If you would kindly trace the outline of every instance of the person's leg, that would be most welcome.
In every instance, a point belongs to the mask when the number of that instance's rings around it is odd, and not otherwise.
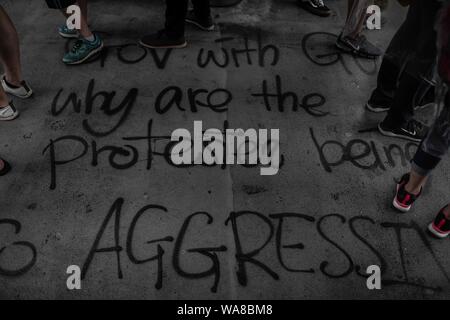
[[[418,90],[422,83],[428,83],[425,78],[432,74],[437,55],[436,46],[437,35],[434,26],[440,6],[439,2],[435,0],[417,0],[411,4],[407,19],[395,37],[395,42],[392,47],[390,57],[398,63],[402,60],[405,61],[402,74],[399,80],[399,84],[392,104],[388,114],[382,123],[379,124],[379,130],[383,135],[405,139],[419,142],[426,136],[428,128],[421,123],[413,119],[415,106],[421,101],[416,101]],[[401,48],[403,43],[409,52],[402,52]]]
[[[66,38],[77,38],[81,36],[72,49],[64,55],[63,60],[64,63],[70,65],[77,65],[88,61],[100,52],[103,48],[104,44],[101,38],[98,34],[92,32],[88,23],[88,0],[79,0],[73,3],[79,6],[81,15],[80,20],[80,30],[69,30],[65,24],[59,30],[60,35]],[[61,11],[66,18],[70,15],[67,12],[67,8],[62,8],[57,6]],[[66,4],[70,4],[72,2],[68,0]]]
[[[406,73],[403,73],[401,77],[400,77],[398,89],[396,91],[392,103],[391,107],[384,121],[383,121],[385,125],[391,128],[398,128],[404,126],[409,120],[413,118],[414,112],[413,99],[418,87],[418,80]]]
[[[373,92],[367,106],[370,111],[379,112],[388,111],[393,104],[395,93],[398,88],[401,72],[404,68],[404,64],[408,57],[414,49],[414,40],[419,31],[419,22],[420,16],[417,4],[413,4],[409,9],[405,20],[395,34],[390,42],[382,61],[377,80],[377,87]]]
[[[166,49],[173,48],[182,48],[186,47],[187,43],[184,36],[185,32],[185,20],[187,16],[188,6],[188,0],[166,0],[166,10],[165,17],[166,15],[165,29],[153,34],[146,35],[138,42],[144,47],[152,49],[162,48]]]
[[[344,37],[348,36],[352,38],[357,38],[363,30],[364,26],[364,22],[366,21],[367,15],[366,11],[371,1],[365,0],[348,0],[347,15],[346,22],[344,28],[342,32]]]
[[[377,80],[377,86],[372,93],[370,98],[366,106],[370,111],[377,112],[383,112],[387,111],[391,108],[395,93],[398,87],[398,80],[400,73],[400,69],[398,65],[394,63],[389,59],[385,56],[382,61],[380,69],[378,73]]]
[[[427,178],[440,162],[443,157],[447,154],[450,146],[450,111],[448,107],[450,106],[450,94],[446,94],[445,105],[446,105],[427,136],[422,142],[411,163],[411,169],[410,173],[403,176],[397,187],[397,192],[393,202],[394,207],[403,212],[409,211],[414,202],[420,195],[426,183]]]
[[[81,34],[83,38],[89,39],[89,38],[93,37],[93,34],[90,29],[88,23],[88,11],[87,0],[78,0],[77,2],[80,8],[81,14],[80,34]]]
[[[346,22],[336,42],[337,48],[345,52],[346,52],[363,57],[372,59],[381,55],[382,51],[367,40],[361,33],[364,27],[364,24],[367,18],[367,8],[370,3],[370,0],[348,0],[348,8]]]
[[[208,19],[211,15],[211,12],[209,0],[192,0],[192,2],[194,10],[195,13],[198,18],[204,20]]]
[[[29,86],[23,81],[21,68],[20,53],[19,38],[13,23],[6,12],[0,4],[0,59],[5,75],[0,80],[2,91],[23,99],[28,98],[34,93]],[[9,115],[6,120],[11,120]],[[19,114],[15,111],[14,110],[15,115]],[[1,116],[5,116],[4,112]],[[1,104],[5,105],[4,102]]]
[[[188,8],[188,0],[166,0],[166,11],[165,16],[166,14],[165,30],[169,37],[175,38],[179,38],[184,37],[185,31],[185,19],[187,14]]]
[[[88,39],[92,39],[93,35],[93,34],[89,27],[88,20],[88,9],[87,0],[77,0],[75,4],[79,6],[81,15],[80,20],[80,29],[76,31],[84,38]],[[67,34],[60,34],[63,36],[66,36],[70,38],[73,37],[75,31],[74,30],[66,30]],[[61,12],[66,19],[70,16],[67,12],[67,8],[62,8],[64,9],[60,9]],[[62,28],[65,29],[67,28]],[[61,29],[60,32],[61,33]]]
[[[193,10],[189,11],[186,17],[185,21],[196,26],[202,30],[207,31],[213,31],[215,27],[214,28],[214,23],[212,18],[209,0],[192,0],[193,6]]]
[[[4,10],[2,6],[0,6],[0,58],[3,68],[5,72],[6,80],[11,84],[15,86],[20,86],[23,80],[22,75],[20,57],[20,53],[19,40],[17,32],[11,20],[8,15]]]

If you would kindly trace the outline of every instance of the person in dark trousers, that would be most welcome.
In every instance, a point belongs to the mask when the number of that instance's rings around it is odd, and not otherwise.
[[[402,177],[396,188],[396,194],[392,205],[401,212],[408,212],[412,207],[414,203],[421,195],[430,174],[437,166],[448,152],[450,145],[450,93],[449,89],[450,79],[450,5],[447,5],[442,12],[442,17],[438,26],[439,30],[439,50],[438,71],[440,78],[437,102],[439,107],[442,107],[442,111],[427,136],[422,142],[412,161],[412,167],[410,172]],[[444,238],[450,235],[450,204],[446,204],[438,213],[433,222],[429,224],[428,229],[433,235],[439,238]]]
[[[215,28],[211,14],[209,0],[192,0],[193,10],[188,11],[188,0],[166,0],[166,17],[165,28],[154,34],[144,36],[140,41],[140,44],[145,47],[152,48],[182,48],[186,47],[187,43],[185,39],[185,22],[192,24],[201,29],[207,31],[211,31]]]
[[[382,62],[377,81],[377,87],[373,92],[366,106],[368,110],[375,112],[388,112],[387,116],[378,126],[379,132],[386,136],[401,138],[416,142],[420,142],[427,134],[428,128],[420,122],[413,119],[415,108],[429,104],[434,98],[434,70],[436,59],[436,43],[437,35],[434,27],[437,15],[442,4],[436,0],[416,0],[411,2],[406,19],[390,43]]]

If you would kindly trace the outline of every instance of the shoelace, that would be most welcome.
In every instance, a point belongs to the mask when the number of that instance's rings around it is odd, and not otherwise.
[[[422,131],[423,127],[423,126],[420,122],[413,120],[412,120],[407,123],[407,127],[408,131],[415,132],[413,131],[417,132]]]
[[[323,0],[313,0],[313,2],[316,6],[323,7],[326,5],[324,3]]]
[[[73,54],[74,53],[80,49],[83,43],[83,41],[81,40],[77,40],[75,44],[72,49]]]

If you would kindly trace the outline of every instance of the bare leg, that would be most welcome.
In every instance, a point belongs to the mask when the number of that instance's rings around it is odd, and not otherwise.
[[[359,36],[363,29],[366,18],[366,11],[369,1],[365,0],[348,0],[348,4],[347,15],[346,23],[343,30],[343,36],[351,37],[352,38],[356,38]]]
[[[13,85],[20,86],[22,80],[22,73],[21,69],[20,56],[19,39],[14,25],[2,6],[0,6],[0,59],[4,70],[6,74],[6,80]],[[0,94],[0,100],[1,98],[1,92]]]
[[[88,25],[88,11],[87,0],[78,0],[76,4],[80,7],[81,15],[81,27],[79,31],[83,38],[92,37],[92,33]],[[69,16],[67,13],[65,9],[61,10],[61,11],[66,18]]]
[[[427,176],[422,176],[411,170],[409,182],[405,185],[405,190],[410,193],[415,195],[419,194],[426,183],[427,179]]]

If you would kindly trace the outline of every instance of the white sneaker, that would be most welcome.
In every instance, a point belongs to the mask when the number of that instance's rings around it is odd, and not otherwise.
[[[9,121],[13,120],[19,116],[19,112],[18,111],[14,106],[12,102],[10,102],[10,104],[8,106],[4,107],[0,107],[0,121]]]
[[[26,99],[32,96],[33,92],[31,88],[27,85],[25,81],[22,82],[20,87],[14,87],[7,83],[4,75],[1,80],[1,84],[5,92],[15,96],[22,99]]]

